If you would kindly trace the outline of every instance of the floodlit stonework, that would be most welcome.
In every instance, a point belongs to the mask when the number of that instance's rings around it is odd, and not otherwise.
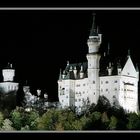
[[[19,83],[14,82],[15,70],[12,68],[12,64],[8,64],[8,67],[2,70],[3,80],[4,81],[0,83],[0,92],[4,94],[6,94],[11,92],[15,92],[16,93],[18,91],[19,87]]]
[[[111,105],[114,106],[121,106],[127,112],[136,112],[136,114],[139,110],[138,99],[138,87],[139,75],[139,71],[137,66],[135,67],[131,59],[131,57],[129,53],[128,55],[124,65],[122,65],[119,60],[116,64],[116,67],[110,62],[107,63],[107,65],[104,70],[104,74],[103,72],[101,67],[102,67],[100,60],[104,56],[101,57],[99,50],[100,46],[102,42],[102,35],[99,31],[95,24],[95,16],[93,16],[93,23],[87,43],[88,47],[87,62],[75,64],[69,64],[69,62],[68,61],[66,67],[61,74],[61,70],[60,73],[58,83],[58,92],[59,102],[61,103],[61,107],[64,108],[71,107],[73,106],[77,108],[79,113],[87,104],[91,105],[92,103],[97,104],[99,97],[100,96],[104,96],[109,100]]]

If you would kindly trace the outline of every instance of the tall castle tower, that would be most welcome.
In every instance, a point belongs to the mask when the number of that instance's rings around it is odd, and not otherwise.
[[[93,22],[89,37],[88,42],[87,40],[88,47],[88,49],[89,47],[87,56],[88,64],[88,80],[89,88],[88,92],[89,90],[89,95],[90,103],[95,103],[96,105],[99,97],[99,88],[100,90],[99,86],[100,82],[99,81],[99,65],[100,57],[101,57],[99,53],[100,43],[101,45],[102,39],[102,34],[98,33],[98,30],[95,24],[95,14],[93,14]]]
[[[3,80],[4,81],[0,83],[0,91],[1,93],[5,93],[14,92],[12,91],[17,92],[18,88],[19,88],[19,84],[14,82],[15,70],[14,68],[13,70],[12,64],[8,63],[8,66],[2,70]]]

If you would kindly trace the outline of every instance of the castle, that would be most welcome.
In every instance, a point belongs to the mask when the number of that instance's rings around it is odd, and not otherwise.
[[[13,68],[12,64],[8,63],[7,67],[2,70],[3,81],[1,82],[0,83],[0,109],[14,109],[16,106],[16,100],[17,100],[16,98],[17,92],[19,88],[19,83],[14,82],[15,73],[15,69]]]
[[[3,82],[0,82],[0,92],[4,94],[10,93],[11,92],[15,92],[16,93],[19,88],[19,83],[14,82],[15,71],[12,66],[12,64],[8,63],[7,67],[2,70],[3,80]]]
[[[75,64],[69,64],[69,62],[68,61],[66,67],[63,71],[63,73],[60,72],[58,83],[58,92],[59,102],[61,103],[61,107],[64,108],[71,107],[73,106],[77,108],[79,113],[80,112],[81,112],[85,105],[89,104],[90,106],[92,103],[97,104],[100,95],[101,96],[105,96],[109,101],[112,106],[120,106],[127,112],[136,112],[136,114],[139,110],[138,99],[138,87],[139,75],[139,71],[137,66],[135,67],[131,59],[130,53],[128,53],[127,59],[124,65],[123,66],[119,60],[116,64],[116,68],[111,62],[107,62],[107,64],[102,70],[102,65],[100,59],[105,57],[101,57],[99,49],[102,42],[102,34],[100,33],[98,28],[95,23],[95,15],[93,15],[93,22],[89,37],[87,41],[88,49],[88,54],[86,55],[87,61],[87,62]]]

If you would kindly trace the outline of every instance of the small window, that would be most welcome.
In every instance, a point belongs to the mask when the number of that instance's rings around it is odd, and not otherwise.
[[[117,83],[117,80],[115,80],[114,83]]]
[[[93,81],[93,84],[95,84],[95,81]]]
[[[107,84],[110,82],[106,81],[106,85]]]
[[[101,84],[103,84],[103,81],[101,81]]]
[[[82,85],[85,86],[85,84]]]
[[[78,100],[81,101],[81,99]]]
[[[113,89],[116,91],[117,91],[117,88]]]
[[[65,97],[68,98],[68,96]]]
[[[95,96],[95,91],[94,94]]]
[[[75,102],[77,102],[77,99],[75,99]]]
[[[108,89],[105,90],[108,91]]]
[[[103,89],[101,89],[101,92],[103,92]]]
[[[113,94],[113,98],[116,98],[115,94],[114,96]]]

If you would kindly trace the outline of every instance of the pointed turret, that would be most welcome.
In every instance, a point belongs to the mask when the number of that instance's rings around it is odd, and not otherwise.
[[[63,71],[62,78],[64,79],[66,75],[66,71],[64,69]]]
[[[73,67],[71,65],[69,71],[73,71]]]
[[[89,38],[87,42],[89,47],[89,53],[97,53],[99,50],[102,38],[102,34],[97,33],[99,32],[99,28],[98,26],[98,31],[96,26],[95,23],[95,14],[93,14],[93,18],[92,29],[91,27]]]
[[[139,71],[138,64],[136,64],[136,67],[137,77],[139,81]]]
[[[108,57],[110,54],[110,43],[108,41],[107,53]]]
[[[98,36],[96,25],[95,20],[95,15],[97,14],[93,13],[93,20],[92,27],[90,31],[90,36]]]
[[[118,75],[121,75],[122,68],[120,63],[120,59],[117,64],[117,69]]]
[[[80,78],[84,78],[84,76],[83,65],[81,65],[80,74]]]
[[[127,57],[130,57],[130,49],[128,49],[128,52]]]
[[[74,67],[74,71],[73,69],[75,79],[77,79],[77,69],[75,65]]]
[[[108,75],[112,75],[112,67],[111,62],[109,62],[108,73]]]
[[[138,64],[136,64],[136,71],[139,72]]]
[[[62,75],[61,70],[60,68],[59,80],[62,80]]]

